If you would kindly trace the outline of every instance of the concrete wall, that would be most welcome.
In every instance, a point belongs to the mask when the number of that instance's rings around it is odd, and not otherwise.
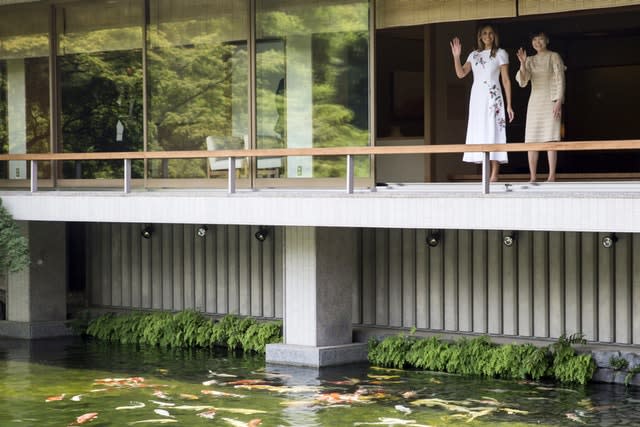
[[[272,229],[267,239],[261,243],[254,238],[257,227],[241,226],[209,226],[205,237],[196,236],[197,225],[155,225],[151,239],[143,239],[140,234],[143,224],[87,224],[86,243],[87,285],[90,303],[95,306],[169,310],[193,309],[210,314],[235,314],[271,318],[282,316],[282,229]]]
[[[359,279],[352,288],[352,314],[354,324],[368,327],[412,328],[443,332],[492,334],[497,336],[554,339],[563,334],[582,332],[590,342],[640,345],[640,313],[632,309],[640,303],[640,234],[618,234],[618,242],[607,250],[601,244],[602,233],[552,232],[519,232],[512,247],[504,247],[502,231],[443,230],[440,245],[431,248],[425,244],[428,229],[357,229]],[[192,308],[211,314],[235,314],[281,318],[283,311],[283,229],[277,226],[262,245],[253,238],[254,226],[210,226],[206,239],[198,238],[192,225],[159,225],[150,241],[141,239],[139,224],[89,224],[87,228],[87,258],[90,301],[95,306],[173,310]]]
[[[360,298],[354,302],[354,322],[372,326],[428,329],[446,332],[465,332],[537,338],[556,338],[563,334],[583,332],[587,340],[601,343],[640,344],[640,312],[632,310],[640,301],[640,234],[620,234],[614,247],[605,250],[600,243],[604,235],[599,233],[519,232],[512,247],[503,246],[503,232],[445,230],[437,247],[431,248],[424,244],[428,230],[365,229],[362,233],[362,287],[359,291]]]

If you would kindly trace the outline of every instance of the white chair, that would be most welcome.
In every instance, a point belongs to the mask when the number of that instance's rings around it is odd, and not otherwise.
[[[229,149],[243,149],[243,139],[239,137],[225,136],[226,137],[212,136],[206,136],[206,142],[207,150],[211,151]],[[215,175],[219,175],[228,170],[228,158],[217,157],[208,159],[210,172]],[[247,168],[247,158],[235,158],[235,164],[236,174],[242,170]]]

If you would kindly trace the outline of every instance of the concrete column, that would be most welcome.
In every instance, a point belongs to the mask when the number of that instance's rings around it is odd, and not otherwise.
[[[266,359],[268,363],[276,363],[317,367],[335,365],[366,360],[366,343],[352,343],[352,287],[357,278],[357,261],[356,232],[352,229],[341,228],[285,227],[284,284],[284,344],[275,344],[267,346]]]
[[[65,335],[70,334],[65,325],[66,315],[67,264],[66,253],[66,224],[58,222],[37,222],[21,222],[20,226],[29,241],[31,264],[22,271],[8,274],[7,309],[7,321],[0,322],[0,335],[26,339]]]

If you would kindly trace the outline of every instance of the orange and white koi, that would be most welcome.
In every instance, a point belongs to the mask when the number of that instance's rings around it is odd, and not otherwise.
[[[215,417],[216,413],[215,409],[211,409],[203,412],[198,413],[197,416],[207,419],[212,419]]]
[[[226,397],[243,398],[247,396],[243,395],[235,394],[232,393],[222,392],[214,390],[201,390],[201,393],[207,395],[215,396],[220,397]]]
[[[95,379],[93,384],[98,384],[110,386],[137,386],[144,382],[144,377],[129,377],[127,378],[111,378]]]
[[[237,427],[256,427],[262,423],[261,419],[253,419],[251,420],[247,423],[237,420],[229,418],[223,418],[221,419],[232,426]]]
[[[163,392],[159,390],[155,390],[153,393],[153,396],[163,399],[168,400],[171,398],[168,395]]]
[[[54,396],[50,396],[45,399],[45,402],[59,401],[63,400],[66,394],[65,393],[58,395]]]

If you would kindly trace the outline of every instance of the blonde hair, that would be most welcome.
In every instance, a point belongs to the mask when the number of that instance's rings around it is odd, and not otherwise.
[[[494,58],[499,47],[499,37],[497,32],[494,26],[490,24],[484,24],[479,27],[477,33],[477,51],[481,51],[485,49],[484,43],[482,41],[482,32],[487,28],[491,28],[494,34],[494,39],[492,43],[490,56]]]

